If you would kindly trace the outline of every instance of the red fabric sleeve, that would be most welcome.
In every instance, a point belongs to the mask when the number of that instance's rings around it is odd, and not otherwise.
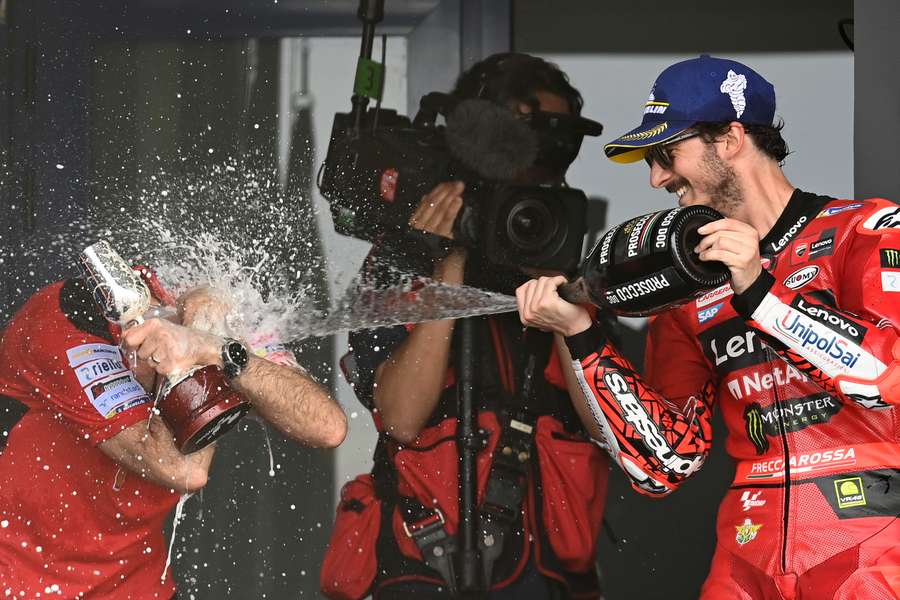
[[[75,436],[95,445],[112,437],[123,429],[149,417],[150,399],[126,365],[119,348],[103,338],[79,330],[59,311],[59,287],[52,286],[35,295],[11,321],[0,340],[0,392],[25,404],[32,410],[45,410],[58,415]]]
[[[637,491],[652,496],[662,496],[674,490],[687,478],[700,469],[708,453],[711,442],[711,419],[714,391],[709,368],[701,368],[702,357],[695,345],[689,354],[690,345],[681,345],[681,337],[693,342],[693,338],[678,328],[674,313],[669,312],[651,322],[651,339],[647,357],[648,364],[653,363],[652,372],[655,381],[672,394],[677,405],[639,376],[628,362],[609,343],[603,343],[600,349],[572,363],[603,437],[599,442],[624,471]],[[568,341],[571,349],[578,343]],[[677,343],[677,347],[669,347],[669,342]]]
[[[880,408],[900,404],[900,307],[900,207],[887,201],[872,201],[872,208],[863,212],[842,247],[846,251],[834,261],[833,290],[837,306],[824,306],[808,295],[791,290],[764,274],[758,282],[769,287],[758,292],[759,300],[747,309],[749,325],[776,341],[775,350],[829,392],[868,408]]]

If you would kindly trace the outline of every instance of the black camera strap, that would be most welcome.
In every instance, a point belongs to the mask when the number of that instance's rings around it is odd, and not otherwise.
[[[451,594],[455,595],[457,591],[457,579],[454,564],[457,547],[456,538],[446,531],[444,516],[438,508],[431,509],[427,508],[413,498],[400,496],[400,507],[402,512],[404,533],[415,542],[421,553],[424,561],[428,566],[438,572],[447,584]]]
[[[482,535],[479,541],[484,580],[490,582],[494,564],[503,554],[506,539],[515,524],[520,521],[520,512],[527,488],[531,461],[535,453],[534,438],[537,416],[533,410],[536,400],[535,375],[546,364],[550,349],[547,336],[527,334],[536,332],[526,332],[523,341],[526,348],[525,362],[520,371],[521,379],[517,394],[508,410],[503,412],[504,418],[500,439],[494,453],[486,490],[480,509]]]

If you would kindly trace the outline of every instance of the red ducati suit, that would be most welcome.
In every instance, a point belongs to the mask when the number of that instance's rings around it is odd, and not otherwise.
[[[176,592],[170,569],[162,580],[168,550],[162,532],[167,515],[177,503],[178,495],[125,470],[96,447],[128,427],[149,418],[152,402],[131,372],[110,326],[103,318],[80,279],[52,284],[35,294],[13,317],[0,339],[0,394],[14,398],[29,408],[10,433],[7,446],[0,454],[0,598],[28,598],[43,597],[112,599],[125,598],[170,598]]]
[[[735,480],[719,508],[718,545],[702,595],[703,599],[876,599],[900,597],[900,436],[900,206],[881,199],[858,202],[821,197],[795,190],[790,202],[760,247],[765,269],[753,286],[736,297],[729,284],[652,320],[644,378],[636,374],[596,327],[568,339],[579,377],[604,438],[602,442],[641,493],[664,496],[701,467],[711,443],[711,409],[719,402],[729,431],[725,449],[736,461]]]

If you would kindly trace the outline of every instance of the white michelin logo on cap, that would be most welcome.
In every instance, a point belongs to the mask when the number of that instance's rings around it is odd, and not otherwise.
[[[726,78],[722,83],[720,87],[720,92],[729,95],[732,104],[736,113],[736,118],[740,118],[746,107],[746,100],[743,92],[747,86],[747,78],[742,74],[738,75],[733,70],[729,70]]]

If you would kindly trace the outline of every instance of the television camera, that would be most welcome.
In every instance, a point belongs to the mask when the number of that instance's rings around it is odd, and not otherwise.
[[[371,60],[375,24],[383,18],[383,1],[361,1],[358,15],[363,22],[363,37],[350,113],[335,114],[327,155],[319,175],[319,190],[329,202],[337,233],[372,242],[386,239],[427,241],[437,256],[449,248],[444,239],[411,229],[409,219],[422,197],[441,181],[461,180],[466,184],[462,209],[454,225],[454,243],[479,249],[490,264],[512,267],[527,267],[573,272],[580,261],[586,226],[587,196],[580,190],[557,185],[530,185],[519,183],[524,172],[535,165],[562,173],[578,153],[584,135],[600,135],[603,126],[581,116],[539,111],[521,114],[482,98],[462,99],[435,91],[423,96],[414,119],[380,107],[384,65]],[[376,107],[367,110],[369,98],[377,100]]]

